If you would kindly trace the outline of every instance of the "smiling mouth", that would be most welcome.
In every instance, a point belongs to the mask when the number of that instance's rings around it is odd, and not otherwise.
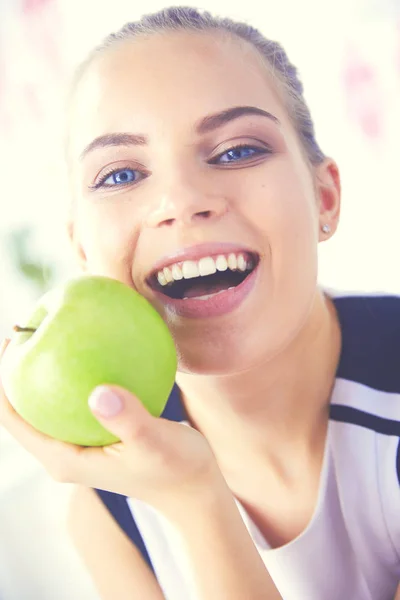
[[[154,291],[171,299],[180,300],[192,298],[206,299],[220,293],[239,286],[256,268],[260,259],[258,254],[247,252],[239,252],[214,257],[208,256],[202,258],[198,261],[186,261],[172,264],[152,274],[147,281],[149,285]]]

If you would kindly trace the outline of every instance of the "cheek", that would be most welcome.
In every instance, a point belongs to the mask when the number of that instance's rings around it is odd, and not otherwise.
[[[113,210],[105,210],[86,206],[81,209],[77,219],[78,233],[87,262],[87,269],[90,273],[111,277],[132,285],[131,269],[132,265],[132,257],[135,249],[137,234],[135,235],[135,226],[130,219],[123,215],[123,211]]]
[[[318,264],[318,230],[317,203],[311,177],[304,167],[298,168],[283,158],[272,166],[264,180],[258,182],[258,193],[252,195],[252,201],[247,206],[258,229],[261,242],[267,253],[266,263],[273,290],[272,297],[276,298],[281,311],[285,314],[285,319],[290,320],[288,315],[295,296],[300,304],[308,302],[316,283]]]
[[[283,160],[274,164],[274,170],[269,175],[268,180],[261,182],[260,187],[259,201],[254,207],[255,217],[261,228],[263,235],[269,239],[272,253],[283,261],[290,260],[290,264],[295,264],[315,253],[317,245],[317,222],[317,204],[310,175],[305,170],[303,165],[301,169]]]

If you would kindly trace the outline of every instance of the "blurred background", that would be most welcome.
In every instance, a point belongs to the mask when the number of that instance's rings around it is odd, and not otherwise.
[[[324,151],[338,161],[341,170],[343,189],[343,208],[340,228],[333,240],[320,247],[320,283],[334,289],[400,292],[399,254],[400,202],[400,0],[306,0],[254,1],[234,4],[225,0],[203,0],[202,5],[188,1],[184,4],[208,9],[215,13],[247,21],[262,30],[265,35],[282,43],[299,69],[316,127],[317,137]],[[0,297],[0,338],[4,338],[43,292],[73,273],[75,269],[63,225],[69,200],[62,156],[63,114],[66,90],[73,70],[89,50],[106,35],[126,22],[166,6],[165,2],[116,0],[100,2],[93,0],[0,0]],[[96,600],[96,594],[68,539],[65,529],[65,511],[70,487],[52,482],[39,465],[0,428],[0,600]]]

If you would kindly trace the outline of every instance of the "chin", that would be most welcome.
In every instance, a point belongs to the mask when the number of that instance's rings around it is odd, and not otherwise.
[[[178,355],[178,372],[195,375],[224,376],[237,374],[250,370],[268,358],[268,355],[273,353],[272,348],[268,349],[268,339],[260,339],[259,330],[252,337],[253,343],[248,343],[243,334],[243,330],[235,332],[231,329],[228,335],[220,333],[219,337],[213,336],[193,336],[192,341],[186,340],[184,344],[175,339]],[[260,341],[264,342],[261,347]]]
[[[247,367],[243,367],[243,364],[237,364],[233,361],[226,361],[226,359],[217,364],[215,361],[198,361],[194,362],[184,361],[180,361],[178,365],[178,373],[205,376],[228,376],[242,373],[250,369],[251,365]]]
[[[257,369],[262,365],[266,366],[284,352],[294,341],[308,322],[313,304],[313,295],[309,294],[300,307],[291,303],[280,303],[279,307],[266,305],[265,296],[263,296],[262,306],[257,302],[236,314],[217,323],[203,324],[190,328],[186,325],[173,333],[178,354],[178,372],[206,376],[224,376],[235,375]]]

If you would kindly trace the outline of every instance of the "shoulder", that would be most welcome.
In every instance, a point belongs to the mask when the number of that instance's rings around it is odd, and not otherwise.
[[[340,324],[342,336],[342,347],[330,409],[331,420],[364,429],[387,436],[400,437],[400,297],[386,294],[329,294],[334,303]],[[353,435],[357,435],[353,427]]]
[[[400,296],[385,294],[336,294],[329,294],[333,301],[337,312],[342,334],[342,351],[337,376],[346,380],[357,382],[384,392],[400,393]]]
[[[342,326],[349,327],[353,330],[361,326],[363,330],[367,327],[369,334],[380,334],[390,332],[397,324],[397,331],[400,332],[400,295],[380,293],[345,292],[329,291],[328,295],[335,304]]]
[[[344,488],[353,489],[355,480],[363,499],[363,507],[359,506],[358,519],[365,513],[365,527],[373,529],[376,539],[387,540],[383,546],[398,570],[400,563],[400,317],[400,296],[385,294],[352,294],[329,294],[335,305],[342,332],[342,350],[330,407],[331,432],[332,436],[331,442],[339,477]]]

